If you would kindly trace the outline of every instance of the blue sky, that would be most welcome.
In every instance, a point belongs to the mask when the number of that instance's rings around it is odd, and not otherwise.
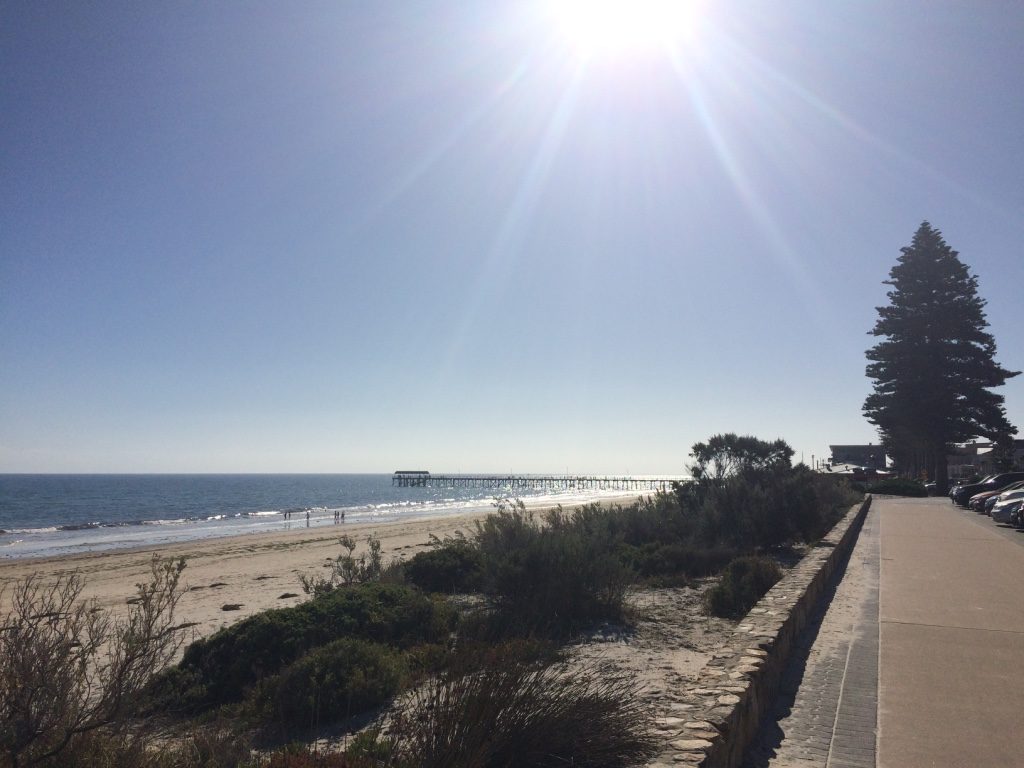
[[[0,9],[0,471],[387,472],[404,465],[451,471],[680,473],[692,443],[724,430],[787,439],[808,462],[832,444],[875,439],[860,410],[869,388],[864,357],[889,270],[921,221],[930,220],[978,277],[1003,366],[1024,369],[1024,99],[1024,6],[1016,2],[695,2],[672,39],[588,48],[552,2],[381,2],[267,3],[7,2]],[[1011,422],[1024,426],[1024,375],[1002,388]]]

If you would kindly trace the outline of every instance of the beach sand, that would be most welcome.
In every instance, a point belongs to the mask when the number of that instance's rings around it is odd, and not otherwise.
[[[355,556],[366,551],[366,538],[371,534],[379,538],[385,563],[396,557],[407,559],[428,547],[431,534],[443,538],[459,531],[472,534],[475,522],[491,512],[474,512],[455,515],[386,523],[328,524],[307,528],[301,518],[281,523],[281,531],[206,539],[156,546],[47,558],[1,561],[0,566],[0,612],[7,614],[10,602],[11,583],[34,573],[49,583],[64,573],[79,572],[85,584],[84,595],[115,616],[123,613],[136,593],[136,584],[148,581],[152,557],[186,558],[187,565],[182,577],[188,590],[177,607],[176,623],[189,624],[188,642],[265,609],[295,605],[307,599],[301,588],[300,575],[327,575],[326,564],[343,552],[337,539],[346,533],[359,543]],[[632,503],[636,496],[605,500],[605,504]]]

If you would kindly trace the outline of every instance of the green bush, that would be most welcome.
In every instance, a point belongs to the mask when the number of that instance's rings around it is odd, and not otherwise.
[[[387,582],[401,583],[401,578],[394,578],[396,572],[400,573],[402,569],[400,561],[394,560],[387,565],[383,563],[380,540],[371,534],[366,538],[367,550],[357,558],[353,555],[358,545],[355,539],[346,534],[339,537],[339,543],[344,551],[330,563],[330,571],[327,578],[319,574],[311,575],[299,575],[304,592],[315,597],[321,597],[341,586],[347,586],[385,580],[384,575],[388,574]]]
[[[479,589],[482,569],[482,556],[480,550],[462,536],[442,540],[434,539],[434,548],[417,554],[405,564],[405,574],[408,581],[426,591],[447,593],[475,591]]]
[[[61,754],[45,758],[41,762],[19,763],[45,768],[235,768],[246,764],[251,754],[250,746],[244,738],[224,730],[197,729],[170,741],[146,728],[125,727],[113,724],[109,727],[75,735]],[[13,764],[0,756],[0,766],[7,768]]]
[[[631,677],[595,667],[583,668],[502,660],[471,673],[446,675],[435,679],[421,689],[395,714],[390,732],[396,763],[421,768],[506,768],[514,765],[534,768],[560,768],[564,766],[621,767],[643,764],[658,751],[651,711],[637,698],[637,684]]]
[[[321,753],[313,751],[306,745],[295,745],[282,748],[273,752],[265,759],[257,759],[246,764],[246,768],[376,768],[381,764],[374,760],[348,754],[327,752]]]
[[[144,741],[128,734],[113,732],[104,729],[81,734],[72,737],[59,757],[44,758],[41,762],[32,761],[31,765],[40,765],[46,768],[94,768],[99,765],[105,768],[172,768],[173,762],[170,756],[154,753]],[[0,766],[7,768],[17,764],[3,756],[0,760]]]
[[[792,470],[750,470],[715,481],[704,481],[706,486],[690,496],[696,505],[694,511],[701,540],[706,544],[724,543],[747,552],[774,547],[797,541],[812,541],[823,536],[860,497],[848,488],[800,465]]]
[[[608,525],[608,517],[585,507],[568,514],[559,508],[547,514],[542,525],[521,503],[517,505],[502,505],[497,513],[478,523],[475,542],[482,556],[482,590],[495,601],[498,622],[505,630],[527,634],[563,635],[598,621],[619,619],[622,615],[626,589],[634,577],[619,556],[619,539]]]
[[[869,493],[883,495],[889,495],[909,497],[923,497],[927,496],[927,492],[923,484],[915,480],[903,478],[888,478],[876,482],[865,489]]]
[[[407,679],[408,671],[402,653],[386,646],[361,640],[344,638],[315,649],[260,685],[254,695],[255,705],[265,723],[283,726],[291,734],[298,728],[314,729],[319,724],[337,721],[379,706],[387,702],[401,690]]]
[[[246,690],[258,681],[275,674],[307,652],[340,638],[356,638],[405,648],[446,639],[454,626],[455,612],[441,600],[431,598],[414,588],[394,584],[369,583],[336,589],[297,606],[260,612],[187,647],[181,663],[160,677],[153,692],[156,701],[166,707],[198,712],[224,703],[240,701]]]
[[[740,557],[730,563],[718,584],[708,590],[705,595],[706,608],[713,615],[725,618],[739,618],[746,614],[779,580],[783,576],[779,567],[771,558],[756,556]]]
[[[397,762],[393,759],[395,747],[392,740],[382,736],[378,728],[372,728],[360,732],[353,737],[344,753],[346,758],[352,761],[367,761],[367,765],[378,766],[396,766]]]
[[[639,547],[625,545],[622,551],[622,557],[640,576],[650,583],[659,584],[685,583],[691,579],[705,577],[719,572],[739,554],[734,547],[723,545],[708,545],[704,546],[694,543],[670,542],[672,543],[649,542]]]

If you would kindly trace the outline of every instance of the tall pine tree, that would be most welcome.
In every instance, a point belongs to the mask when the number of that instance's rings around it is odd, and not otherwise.
[[[867,375],[874,380],[873,393],[867,397],[863,410],[869,421],[877,426],[885,449],[906,472],[926,471],[942,492],[948,484],[947,455],[950,445],[977,437],[997,439],[1017,432],[1007,421],[1003,397],[990,391],[1019,373],[1007,370],[995,362],[996,346],[984,313],[985,301],[977,295],[978,281],[928,221],[922,223],[890,273],[889,306],[878,308],[879,317],[871,334],[884,339],[867,351]]]

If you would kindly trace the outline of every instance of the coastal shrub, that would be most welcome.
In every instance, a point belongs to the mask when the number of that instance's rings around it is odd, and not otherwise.
[[[482,567],[482,552],[462,535],[442,539],[432,538],[432,549],[418,553],[405,564],[405,574],[408,581],[428,592],[453,593],[475,592],[480,586]]]
[[[382,763],[375,759],[346,753],[320,752],[313,751],[308,745],[292,745],[276,750],[264,759],[255,760],[246,764],[244,768],[381,768]]]
[[[622,557],[644,580],[652,584],[667,585],[687,582],[692,579],[704,577],[718,573],[740,553],[729,545],[702,545],[695,543],[667,543],[649,542],[639,547],[626,545],[622,551]]]
[[[180,633],[174,623],[174,611],[183,592],[180,577],[186,563],[153,557],[149,582],[137,585],[137,593],[123,619],[113,619],[94,602],[81,599],[84,583],[77,573],[62,575],[48,585],[35,575],[13,583],[9,597],[10,608],[0,619],[0,765],[69,766],[75,754],[90,751],[111,754],[111,760],[143,750],[144,728],[125,729],[141,690],[180,648]]]
[[[805,531],[803,541],[813,541],[822,537],[846,514],[850,507],[863,500],[863,493],[853,489],[845,482],[837,483],[831,478],[821,473],[817,473],[805,468],[795,476],[812,487],[814,496],[813,503],[815,511],[814,526]]]
[[[915,480],[904,478],[888,478],[875,482],[867,487],[866,491],[873,494],[902,496],[907,497],[923,497],[927,496],[927,491],[922,483]]]
[[[601,767],[626,766],[642,763],[657,751],[651,711],[637,698],[637,685],[630,676],[599,667],[571,668],[563,664],[533,664],[516,661],[498,661],[472,673],[442,675],[421,688],[393,716],[389,731],[394,747],[395,763],[423,768],[503,768],[507,766],[558,767],[569,765]]]
[[[194,711],[241,700],[246,690],[258,681],[275,674],[307,652],[340,638],[355,638],[404,648],[445,639],[454,627],[455,611],[440,599],[433,599],[413,587],[379,583],[368,583],[334,590],[294,607],[268,610],[254,615],[188,646],[179,665],[157,681],[153,695],[162,707]]]
[[[687,492],[681,492],[657,493],[630,506],[616,510],[617,523],[625,543],[632,546],[642,546],[648,544],[663,544],[693,542],[699,527],[694,512],[699,506]],[[679,487],[691,488],[694,484],[690,483]]]
[[[300,575],[300,582],[305,593],[315,596],[322,596],[341,586],[348,586],[381,580],[385,567],[381,553],[381,543],[379,539],[371,535],[367,537],[367,551],[362,553],[358,558],[353,555],[358,545],[354,538],[346,534],[341,536],[338,541],[344,551],[330,563],[330,572],[326,578],[320,575]]]
[[[633,579],[632,573],[619,556],[619,539],[607,524],[607,517],[601,518],[582,508],[568,514],[560,508],[545,514],[542,524],[520,503],[499,505],[498,512],[478,522],[474,541],[482,557],[481,587],[484,593],[491,597],[497,610],[496,623],[507,632],[563,635],[598,621],[619,619],[622,615],[626,589]]]
[[[137,722],[130,727],[106,727],[76,736],[59,759],[48,760],[33,764],[57,768],[236,768],[240,766],[255,766],[251,761],[251,746],[245,738],[225,729],[196,728],[186,735],[168,741],[165,737],[140,738]],[[0,766],[8,768],[8,764],[0,760]]]
[[[770,558],[759,556],[747,556],[738,558],[730,563],[718,584],[708,590],[705,595],[706,608],[710,614],[724,618],[739,618],[746,614],[770,588],[782,578],[780,567]]]
[[[382,736],[378,728],[371,728],[358,733],[353,737],[344,753],[346,758],[353,761],[352,765],[362,765],[361,760],[369,767],[396,766],[395,745],[392,739]]]
[[[709,489],[700,510],[700,524],[701,540],[707,544],[723,542],[742,551],[753,551],[759,546],[771,546],[789,539],[789,527],[781,516],[783,510],[775,505],[768,488],[756,478],[732,476],[716,482]]]
[[[34,761],[28,764],[59,768],[93,768],[98,765],[107,768],[170,768],[170,760],[149,754],[144,741],[121,731],[108,732],[104,728],[73,736],[59,757],[44,758],[39,762]],[[0,766],[8,768],[19,764],[0,758]]]
[[[172,757],[174,768],[234,768],[248,763],[252,753],[251,744],[246,736],[235,732],[230,723],[222,723],[217,726],[198,728],[193,727],[184,739],[178,741],[176,748],[171,748],[165,743],[161,744],[159,752]]]
[[[340,720],[384,704],[400,691],[409,676],[403,654],[387,646],[358,639],[344,638],[315,649],[260,685],[255,694],[255,706],[264,722],[284,726],[293,734],[299,729],[313,730],[320,724]]]
[[[846,486],[841,486],[802,466],[789,470],[749,470],[715,481],[706,481],[707,486],[700,494],[700,506],[695,512],[700,538],[705,544],[724,543],[743,551],[751,552],[775,547],[797,541],[812,541],[824,535],[859,497]]]

